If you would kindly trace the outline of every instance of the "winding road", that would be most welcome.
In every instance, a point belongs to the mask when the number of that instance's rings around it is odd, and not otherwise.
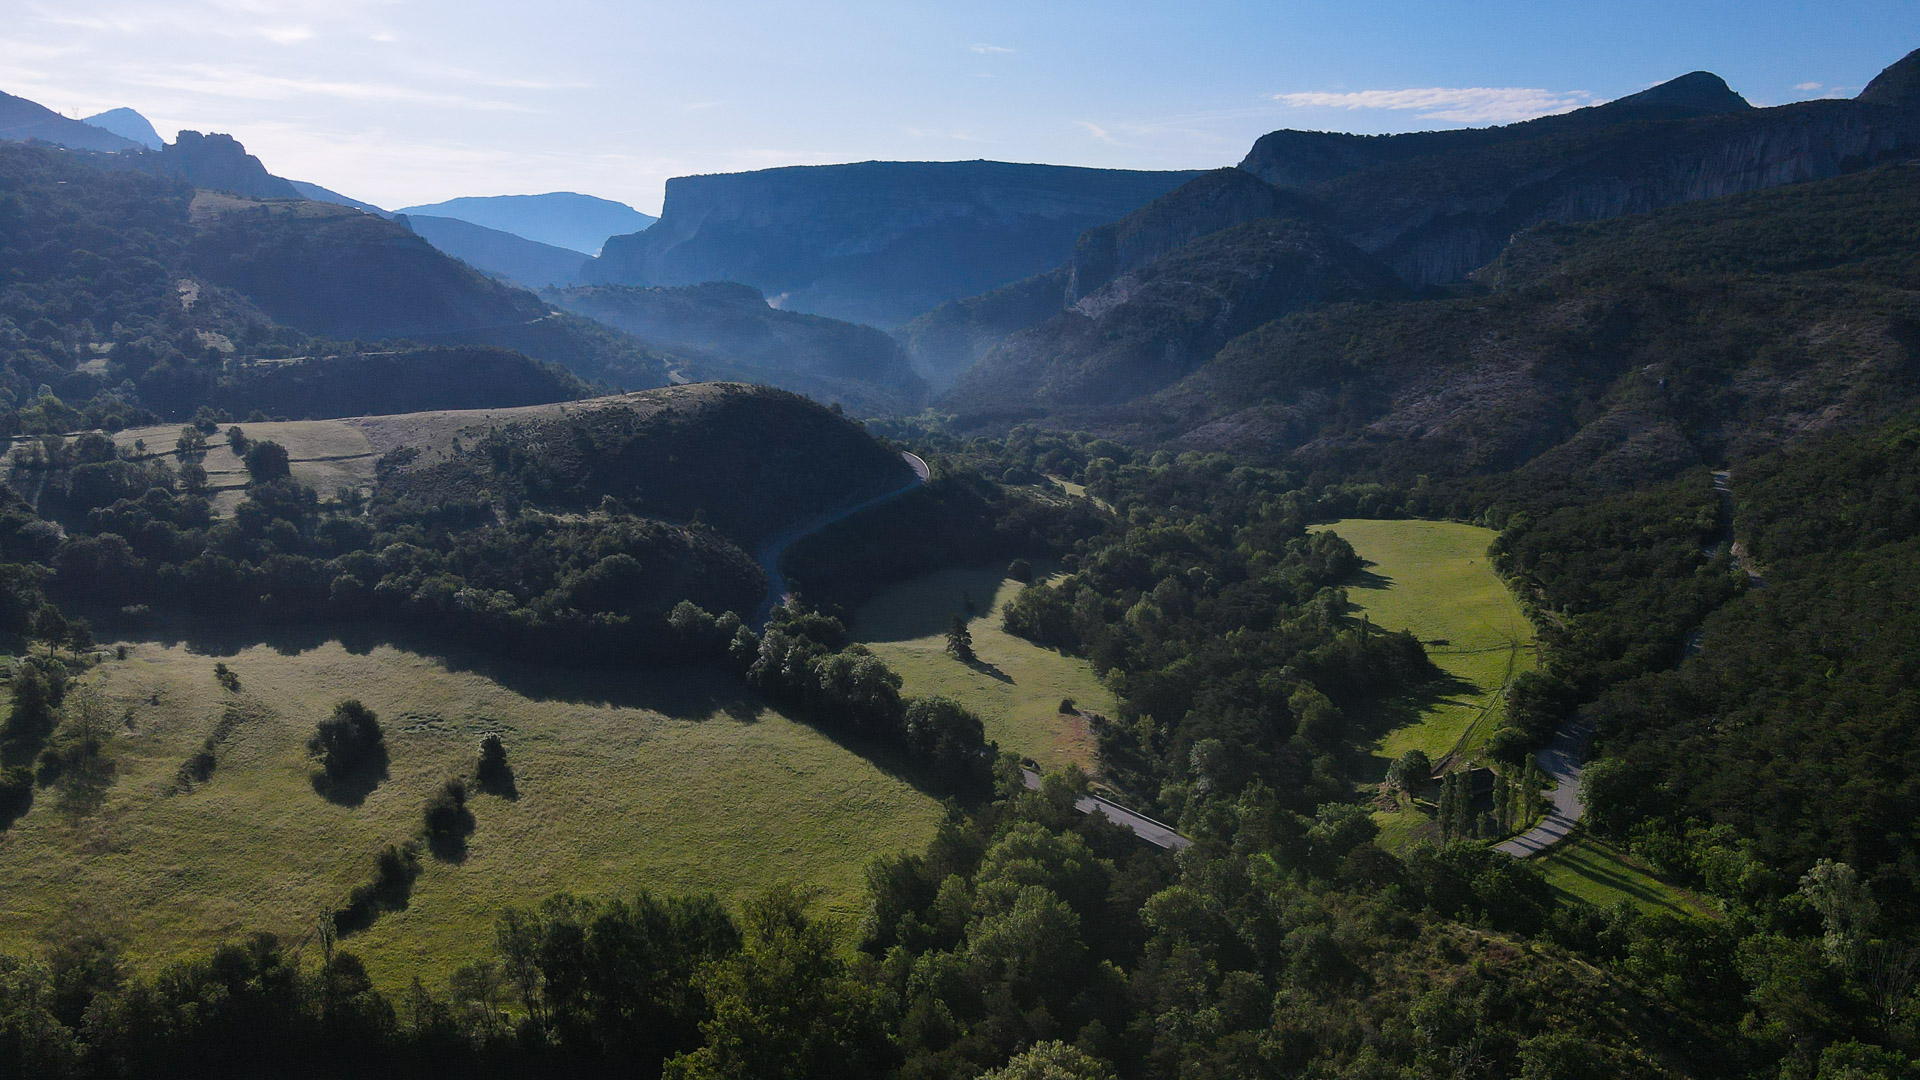
[[[927,483],[930,478],[930,467],[917,455],[903,450],[900,455],[914,473],[913,479],[903,486],[859,502],[798,522],[770,538],[756,552],[756,557],[767,578],[767,591],[755,613],[752,624],[756,628],[764,626],[773,609],[786,601],[791,593],[779,564],[787,549],[797,541],[862,511],[905,494]]]
[[[1555,781],[1555,787],[1548,794],[1548,811],[1539,823],[1527,831],[1495,846],[1496,850],[1521,859],[1535,855],[1564,840],[1584,813],[1582,776],[1585,748],[1590,729],[1585,725],[1574,721],[1560,730],[1551,744],[1535,755],[1540,770]]]

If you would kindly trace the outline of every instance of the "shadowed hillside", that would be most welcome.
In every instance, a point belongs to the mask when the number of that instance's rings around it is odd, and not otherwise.
[[[767,383],[830,402],[838,402],[863,415],[915,410],[926,400],[926,386],[909,365],[898,343],[872,327],[772,308],[758,289],[735,283],[715,282],[675,288],[596,286],[542,294],[561,307],[621,329],[696,361],[703,372]]]

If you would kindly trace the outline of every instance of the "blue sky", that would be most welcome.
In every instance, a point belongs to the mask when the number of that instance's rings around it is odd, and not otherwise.
[[[133,106],[169,138],[181,127],[233,133],[277,172],[391,207],[456,196],[580,189],[656,212],[669,175],[872,159],[993,159],[1136,168],[1211,167],[1236,163],[1257,135],[1281,127],[1380,132],[1505,122],[1611,99],[1694,69],[1715,70],[1758,105],[1852,92],[1920,42],[1920,5],[1908,0],[1665,2],[1159,2],[1051,0],[874,3],[614,2],[607,0],[324,0],[0,0],[0,87],[70,114]]]

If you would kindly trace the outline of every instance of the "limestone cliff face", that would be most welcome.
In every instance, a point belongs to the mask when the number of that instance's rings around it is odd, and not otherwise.
[[[271,174],[257,157],[247,153],[243,145],[227,134],[180,131],[175,142],[156,152],[141,155],[140,160],[148,161],[155,172],[185,180],[196,187],[258,198],[297,199],[302,197],[291,182]]]
[[[1065,263],[1080,232],[1121,217],[1195,176],[1192,172],[1153,173],[975,161],[938,163],[876,162],[670,179],[661,220],[642,233],[612,238],[588,272],[594,282],[673,286],[725,279],[754,285],[781,307],[892,327],[947,300],[975,295]]]

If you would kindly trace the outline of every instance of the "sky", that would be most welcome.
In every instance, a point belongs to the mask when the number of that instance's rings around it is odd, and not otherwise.
[[[1852,93],[1920,42],[1920,4],[1909,0],[1565,2],[1538,0],[1268,2],[1016,0],[764,3],[729,0],[0,0],[0,88],[73,116],[124,106],[141,111],[169,141],[180,128],[231,133],[276,172],[391,208],[460,196],[574,190],[616,199],[657,214],[668,176],[847,161],[989,159],[1145,169],[1207,168],[1236,164],[1259,134],[1284,127],[1376,133],[1504,123],[1609,100],[1699,68],[1716,72],[1757,105]]]

